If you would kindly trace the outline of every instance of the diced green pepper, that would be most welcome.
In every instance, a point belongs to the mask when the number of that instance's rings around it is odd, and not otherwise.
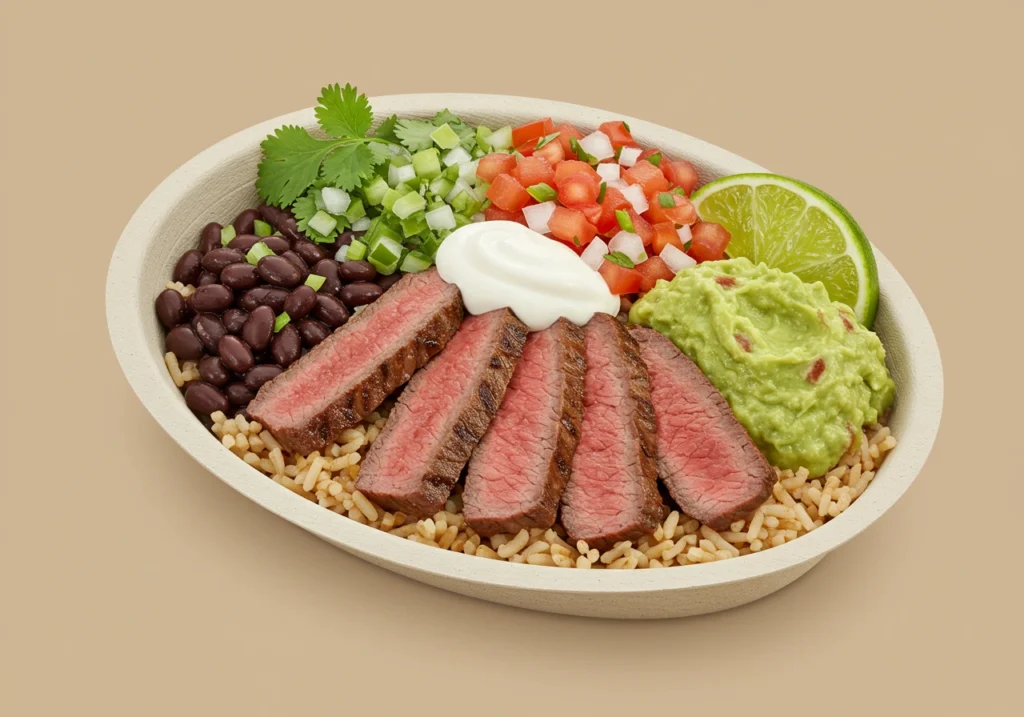
[[[457,133],[450,127],[448,123],[444,123],[430,134],[431,138],[441,149],[448,150],[452,149],[460,144],[460,139]]]
[[[254,232],[257,237],[266,237],[273,234],[273,229],[270,224],[258,219],[254,221]]]
[[[264,242],[260,241],[253,245],[247,253],[246,258],[247,262],[253,265],[257,265],[260,259],[266,256],[271,256],[275,254]]]
[[[479,147],[485,151],[489,151],[490,147],[488,140],[492,133],[492,130],[485,126],[481,125],[477,127],[476,134],[476,140]]]
[[[346,251],[346,260],[361,260],[365,258],[368,250],[367,245],[361,241],[357,240],[353,240]]]
[[[367,261],[373,265],[381,274],[388,275],[393,273],[397,268],[402,256],[403,248],[401,244],[387,237],[380,237],[376,246],[371,249],[367,255]]]
[[[337,227],[338,221],[333,216],[322,210],[320,210],[307,222],[308,226],[315,231],[322,235],[328,235]]]
[[[311,287],[314,291],[318,291],[323,285],[325,283],[326,277],[311,273],[307,277],[304,283],[307,286]]]
[[[362,199],[357,198],[352,200],[348,208],[344,214],[344,216],[350,223],[362,217],[366,216],[366,211]]]
[[[382,205],[385,210],[392,211],[395,204],[398,200],[408,192],[400,192],[398,189],[388,188],[382,199]]]
[[[424,271],[432,265],[432,259],[419,251],[413,250],[406,255],[401,264],[400,270],[405,273],[415,273]]]
[[[557,192],[549,185],[545,183],[540,183],[527,188],[527,192],[535,199],[539,202],[546,202],[555,199],[557,196]]]
[[[416,153],[412,158],[412,163],[417,177],[431,179],[440,175],[442,170],[439,154],[437,148],[430,148]]]
[[[415,236],[428,229],[428,226],[426,221],[424,212],[418,211],[402,220],[401,225],[403,234],[405,238],[409,238]]]
[[[221,228],[221,246],[227,246],[236,236],[236,231],[233,225],[228,225]]]
[[[377,206],[381,204],[386,193],[389,189],[387,182],[383,177],[378,176],[369,184],[363,187],[363,193],[367,203],[373,206]]]
[[[414,192],[405,195],[394,202],[391,208],[392,213],[400,219],[405,219],[416,212],[424,209],[426,205],[425,199],[419,194]]]

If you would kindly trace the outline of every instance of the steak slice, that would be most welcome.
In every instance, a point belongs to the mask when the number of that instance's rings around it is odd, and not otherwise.
[[[562,523],[573,540],[585,540],[590,546],[605,550],[619,541],[635,539],[654,530],[666,512],[658,490],[655,454],[655,425],[647,370],[639,354],[639,347],[622,323],[607,314],[596,314],[585,328],[585,351],[587,366],[584,389],[584,410],[580,441],[574,457],[570,479],[562,498]]]
[[[385,508],[400,511],[417,518],[430,516],[442,509],[470,456],[498,410],[526,339],[527,327],[507,308],[468,318],[443,352],[411,381],[400,397],[383,430],[371,447],[360,471],[356,488]]]
[[[586,368],[583,329],[563,318],[547,329],[529,335],[497,415],[472,456],[467,471],[463,497],[465,518],[470,527],[485,537],[504,532],[516,533],[523,528],[550,528],[555,522],[560,498],[568,480],[579,437],[583,411],[583,387]]]
[[[733,521],[746,517],[768,498],[776,481],[776,474],[736,418],[726,401],[698,367],[667,338],[655,331],[644,327],[631,327],[630,331],[640,346],[641,355],[649,370],[657,428],[657,457],[659,473],[671,496],[688,515],[717,530],[726,529]]]
[[[442,280],[435,269],[422,273],[405,275],[381,297],[301,358],[280,375],[262,386],[249,407],[250,414],[267,428],[286,449],[303,455],[322,448],[377,408],[390,393],[409,380],[412,374],[442,349],[456,332],[463,316],[463,304],[457,287]]]

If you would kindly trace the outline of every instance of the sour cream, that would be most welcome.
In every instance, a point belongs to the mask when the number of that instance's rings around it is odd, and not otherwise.
[[[457,229],[442,242],[436,256],[436,264],[441,278],[459,287],[467,312],[476,315],[502,308],[509,308],[533,331],[543,330],[562,317],[580,326],[585,325],[595,313],[618,314],[620,299],[612,294],[601,275],[590,268],[568,247],[513,221],[490,221],[470,224]]]

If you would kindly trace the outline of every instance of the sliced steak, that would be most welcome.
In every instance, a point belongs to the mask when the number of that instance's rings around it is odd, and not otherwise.
[[[470,456],[498,410],[526,339],[527,327],[506,308],[468,318],[442,353],[413,378],[400,397],[385,427],[369,451],[360,471],[357,488],[387,509],[399,510],[415,518],[430,516],[442,509]]]
[[[573,540],[585,540],[590,546],[605,549],[622,540],[631,540],[653,531],[664,516],[665,509],[658,490],[655,456],[655,425],[647,370],[640,357],[638,345],[621,322],[608,315],[596,314],[585,328],[585,351],[587,366],[584,390],[584,410],[580,441],[574,457],[570,479],[562,498],[562,523]]]
[[[698,367],[666,337],[651,329],[633,326],[629,330],[637,341],[650,375],[657,428],[657,455],[659,475],[673,498],[686,514],[718,530],[726,529],[731,522],[746,517],[767,499],[776,480],[775,473],[736,418],[726,401]]]
[[[580,433],[583,409],[583,386],[586,367],[583,329],[561,318],[547,330],[530,333],[497,415],[473,455],[468,466],[463,494],[465,519],[472,528],[486,537],[503,532],[515,533],[524,528],[550,528],[556,520],[558,505],[569,475]]]
[[[435,269],[422,273],[405,275],[390,290],[275,378],[263,385],[249,407],[250,414],[267,428],[286,449],[305,455],[330,443],[346,428],[354,426],[380,405],[383,400],[444,347],[457,330],[463,316],[463,305],[457,287],[442,280]]]

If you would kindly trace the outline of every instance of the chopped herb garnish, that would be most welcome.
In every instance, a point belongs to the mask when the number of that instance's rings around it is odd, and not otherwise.
[[[598,164],[597,158],[583,150],[576,138],[570,138],[570,145],[571,149],[577,156],[579,160],[594,165]]]
[[[635,266],[634,262],[625,254],[619,251],[615,251],[605,255],[604,259],[612,263],[627,269],[633,269]]]
[[[559,136],[560,132],[555,132],[539,139],[535,147],[535,150],[538,150],[548,144]]]
[[[675,206],[675,200],[673,194],[669,192],[661,192],[658,196],[658,200],[661,207],[671,208]]]
[[[607,189],[607,182],[601,182],[597,199],[597,204],[602,204],[605,198]]]
[[[578,246],[582,245],[578,237],[574,235],[573,239],[574,245]]]
[[[625,210],[616,210],[615,215],[621,229],[627,232],[633,233],[635,232],[635,228],[630,216]]]
[[[544,202],[552,200],[557,197],[557,192],[549,185],[545,183],[540,183],[527,188],[529,195],[539,202]]]
[[[274,328],[274,332],[277,333],[281,331],[290,321],[290,317],[287,312],[283,312],[275,318]]]
[[[649,156],[646,160],[655,166],[660,166],[662,159],[662,153],[658,152]]]
[[[626,131],[631,133],[631,130],[629,124],[624,121],[622,122],[624,129],[625,127]]]

